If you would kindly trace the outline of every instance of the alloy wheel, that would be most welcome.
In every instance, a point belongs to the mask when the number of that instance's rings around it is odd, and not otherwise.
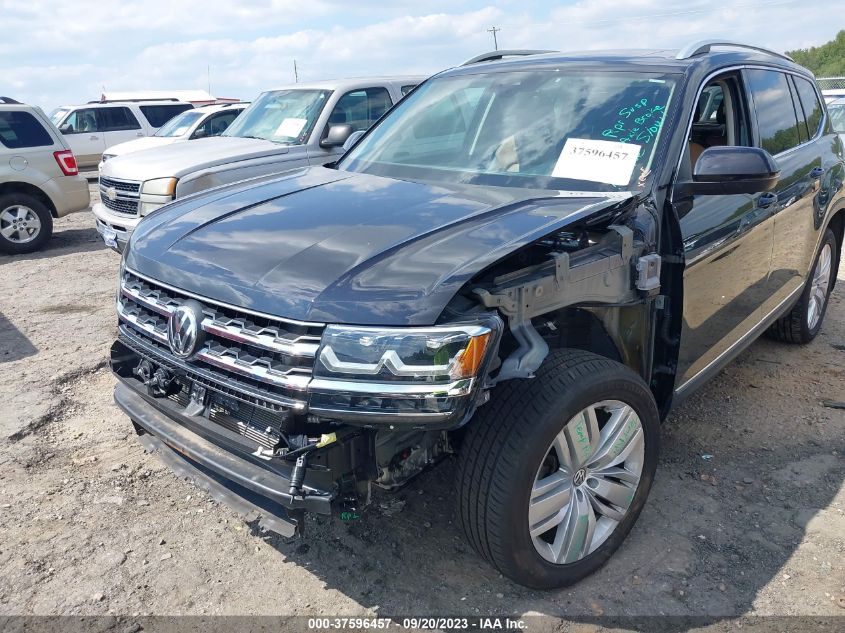
[[[28,207],[21,205],[16,205],[5,208],[0,212],[0,236],[11,242],[19,244],[29,243],[38,237],[41,231],[41,222],[34,210]]]
[[[832,265],[833,253],[831,245],[827,242],[820,253],[812,276],[810,293],[807,305],[807,325],[810,330],[814,330],[822,317],[828,296],[832,273]]]
[[[529,534],[537,551],[545,560],[556,564],[573,563],[590,554],[605,542],[626,515],[635,495],[643,472],[644,454],[644,435],[641,423],[635,411],[623,402],[612,400],[593,404],[574,416],[555,437],[538,470],[532,489],[528,511]]]

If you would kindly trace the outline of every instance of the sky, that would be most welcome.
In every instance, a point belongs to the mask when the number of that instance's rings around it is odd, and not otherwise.
[[[75,104],[98,98],[103,91],[208,89],[215,95],[250,100],[263,90],[293,83],[295,58],[300,81],[389,74],[432,74],[493,48],[492,26],[497,28],[498,47],[573,50],[620,48],[678,48],[696,39],[721,38],[746,42],[782,51],[823,44],[845,26],[840,0],[694,0],[671,2],[657,0],[507,1],[496,3],[466,0],[346,0],[235,0],[202,2],[179,0],[74,0],[0,0],[0,94],[50,110],[59,105]]]

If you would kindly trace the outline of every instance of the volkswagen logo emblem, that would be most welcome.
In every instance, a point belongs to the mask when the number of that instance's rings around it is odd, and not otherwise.
[[[585,481],[587,477],[586,470],[582,468],[576,472],[573,478],[573,485],[576,487],[581,486]]]
[[[116,201],[117,193],[115,187],[108,187],[105,192],[108,199],[112,201]]]
[[[203,316],[201,305],[194,301],[187,301],[172,312],[168,320],[167,334],[169,346],[173,354],[181,358],[188,358],[195,352],[201,343],[203,331],[200,326]]]

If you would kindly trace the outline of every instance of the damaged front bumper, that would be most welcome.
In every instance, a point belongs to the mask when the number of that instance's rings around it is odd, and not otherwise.
[[[121,379],[115,389],[114,398],[116,403],[133,421],[144,445],[151,451],[157,451],[164,462],[178,473],[189,477],[206,489],[219,501],[248,517],[257,515],[262,526],[289,538],[295,534],[302,518],[297,516],[305,511],[327,515],[331,513],[331,503],[335,495],[328,484],[323,488],[309,480],[324,473],[308,473],[299,495],[290,495],[291,479],[294,464],[278,459],[267,462],[254,453],[254,445],[249,445],[243,438],[199,415],[190,415],[186,408],[167,398],[154,398],[142,392],[143,385],[137,381]]]

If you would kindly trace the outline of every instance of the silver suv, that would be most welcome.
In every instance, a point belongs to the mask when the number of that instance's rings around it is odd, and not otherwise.
[[[90,202],[87,180],[79,175],[75,158],[62,135],[39,108],[19,103],[11,99],[0,97],[0,253],[13,254],[27,253],[39,249],[52,235],[53,219],[87,208]]]
[[[121,250],[141,218],[174,199],[237,181],[273,174],[292,169],[333,162],[342,155],[344,143],[353,135],[365,131],[424,77],[407,76],[403,77],[350,79],[296,84],[262,93],[231,125],[221,136],[193,140],[111,158],[102,165],[99,184],[101,202],[93,206],[97,229],[107,244],[116,250]]]

